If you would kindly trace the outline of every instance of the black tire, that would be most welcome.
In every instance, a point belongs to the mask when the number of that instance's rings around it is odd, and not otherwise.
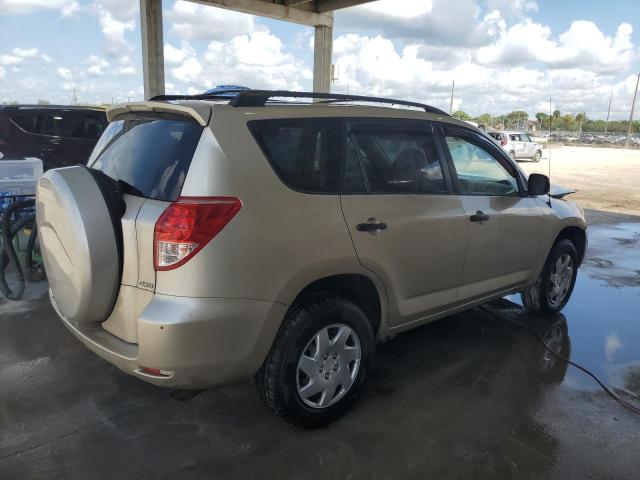
[[[511,159],[515,161],[516,160],[515,153],[514,151],[509,151],[509,155],[511,158]]]
[[[534,157],[533,161],[537,163],[540,162],[541,158],[542,158],[542,154],[540,150],[537,150],[534,156]]]
[[[561,311],[568,301],[572,293],[577,276],[578,256],[575,246],[569,239],[562,239],[555,243],[548,256],[540,276],[534,284],[526,288],[521,294],[522,301],[526,309],[541,316],[547,316],[555,314]],[[551,275],[556,261],[565,253],[569,255],[573,263],[573,269],[572,276],[568,290],[563,299],[559,302],[553,302],[551,298],[550,289]]]
[[[352,406],[365,382],[374,352],[375,346],[374,334],[370,323],[362,309],[349,300],[327,295],[319,298],[315,297],[290,309],[281,327],[268,356],[255,378],[257,390],[265,405],[290,424],[306,428],[315,428],[329,423],[337,418]],[[357,374],[350,389],[335,403],[323,408],[313,408],[304,403],[298,392],[297,383],[297,373],[298,362],[304,350],[313,336],[322,329],[338,322],[350,327],[358,336],[361,350],[361,359]]]

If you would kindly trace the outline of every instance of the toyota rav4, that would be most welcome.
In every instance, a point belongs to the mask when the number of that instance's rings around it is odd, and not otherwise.
[[[86,165],[50,170],[40,180],[37,195],[37,221],[53,306],[67,328],[87,347],[128,374],[159,386],[197,390],[253,377],[264,403],[291,423],[311,427],[332,421],[354,402],[369,372],[376,343],[418,326],[511,293],[521,292],[524,305],[542,316],[560,311],[569,299],[586,246],[584,212],[575,204],[550,195],[548,177],[534,174],[527,177],[510,156],[481,131],[428,105],[386,99],[297,92],[247,90],[233,95],[163,96],[144,102],[111,106],[107,113],[110,122]]]

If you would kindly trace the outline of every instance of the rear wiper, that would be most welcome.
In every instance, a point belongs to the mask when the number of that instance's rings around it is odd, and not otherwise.
[[[119,178],[118,183],[123,186],[123,191],[126,193],[138,196],[144,196],[144,194],[139,190],[135,187],[131,185],[127,182]]]

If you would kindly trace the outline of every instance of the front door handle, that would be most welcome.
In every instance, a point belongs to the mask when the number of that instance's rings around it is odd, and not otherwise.
[[[482,222],[487,221],[491,218],[486,214],[480,210],[478,210],[475,214],[470,216],[470,221],[473,222]]]
[[[365,223],[361,223],[356,226],[357,231],[370,232],[374,232],[387,229],[387,224],[383,222],[372,221],[370,220]]]

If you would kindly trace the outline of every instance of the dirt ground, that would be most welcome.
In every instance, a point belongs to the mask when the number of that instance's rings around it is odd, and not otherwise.
[[[524,160],[519,163],[527,173],[549,173],[549,157],[551,157],[551,181],[552,185],[576,189],[578,193],[572,194],[569,198],[578,202],[581,207],[636,215],[640,215],[640,150],[592,147],[554,146],[550,149],[545,147],[542,159],[538,164]]]

